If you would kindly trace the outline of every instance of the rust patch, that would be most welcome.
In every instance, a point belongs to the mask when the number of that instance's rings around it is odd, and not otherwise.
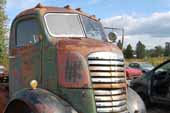
[[[88,87],[90,82],[88,71],[88,65],[86,65],[86,62],[84,62],[85,59],[75,53],[71,53],[67,52],[59,51],[58,61],[59,71],[59,84],[64,87],[68,87],[70,88],[72,87],[77,88],[81,87],[82,88]]]

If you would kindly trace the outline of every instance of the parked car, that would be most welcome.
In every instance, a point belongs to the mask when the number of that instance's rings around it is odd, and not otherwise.
[[[143,75],[143,72],[141,70],[128,67],[127,66],[125,70],[126,72],[126,76],[128,80],[132,80],[137,78]]]
[[[8,73],[6,68],[2,65],[0,65],[0,76],[7,75]]]
[[[151,103],[157,103],[166,104],[170,105],[170,60],[167,61],[161,64],[149,72],[139,78],[138,78],[131,82],[131,87],[143,98],[146,103],[146,104]]]
[[[6,66],[0,65],[0,83],[7,83],[8,81],[8,72],[6,68],[4,67]]]
[[[146,73],[153,69],[155,67],[153,65],[146,62],[132,62],[131,64],[130,62],[128,66],[132,68],[139,69],[144,73]]]

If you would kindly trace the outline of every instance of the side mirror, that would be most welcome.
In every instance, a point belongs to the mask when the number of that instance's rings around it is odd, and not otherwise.
[[[111,42],[115,42],[117,38],[117,36],[114,32],[110,32],[108,35],[109,39]]]

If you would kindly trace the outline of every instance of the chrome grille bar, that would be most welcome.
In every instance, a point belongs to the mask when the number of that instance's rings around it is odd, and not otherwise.
[[[120,53],[104,52],[95,52],[97,53],[93,53],[88,56],[89,72],[90,70],[91,79],[94,92],[97,113],[129,113],[127,112],[126,97],[126,88],[127,86],[125,76],[124,68],[123,55]]]
[[[96,106],[99,107],[105,107],[118,106],[125,105],[126,104],[126,100],[120,100],[122,101],[118,101],[106,102],[96,102]]]
[[[121,82],[121,83],[126,81],[125,78],[92,78],[92,82],[105,83],[114,83]]]
[[[113,90],[94,90],[94,94],[97,95],[107,95],[105,96],[110,95],[116,95],[120,94],[125,93],[125,90],[123,89],[113,89],[115,90],[111,89]]]

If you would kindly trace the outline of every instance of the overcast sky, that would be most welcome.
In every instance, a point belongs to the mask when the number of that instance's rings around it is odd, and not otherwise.
[[[8,23],[10,27],[11,22],[18,13],[25,9],[33,7],[39,2],[45,5],[52,6],[58,6],[62,7],[68,4],[69,4],[74,8],[81,7],[83,11],[87,12],[90,14],[95,14],[97,17],[102,19],[102,22],[104,26],[115,27],[124,28],[125,30],[125,46],[129,43],[131,43],[134,48],[135,48],[136,43],[140,40],[145,44],[147,48],[152,48],[157,45],[162,45],[163,47],[165,42],[170,42],[170,0],[7,0],[6,11],[7,16],[8,15],[9,19]]]

